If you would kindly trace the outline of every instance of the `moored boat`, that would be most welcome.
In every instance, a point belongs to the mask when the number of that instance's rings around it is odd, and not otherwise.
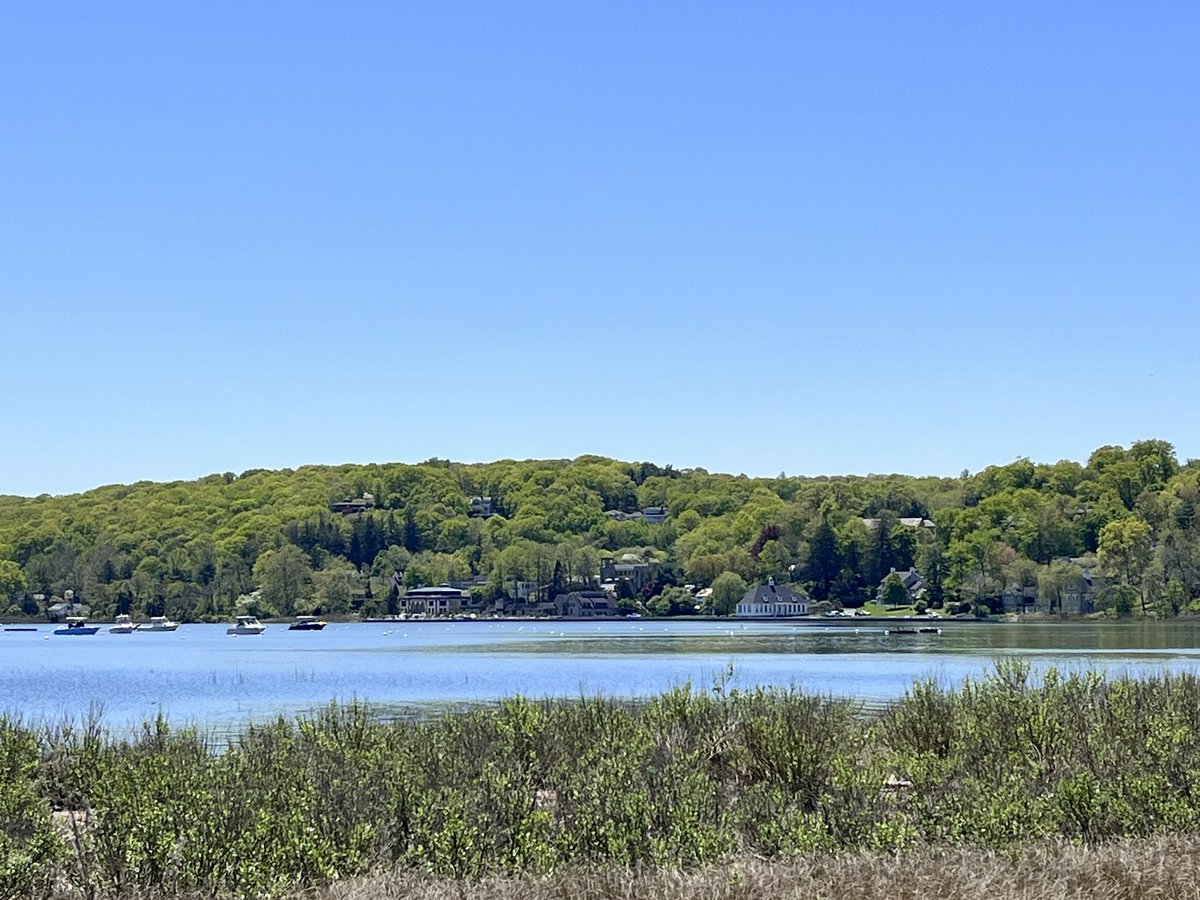
[[[327,623],[315,616],[306,615],[296,616],[296,621],[289,625],[289,630],[308,631],[318,631],[326,627]]]
[[[87,624],[85,619],[81,617],[68,617],[64,624],[55,629],[54,635],[93,635],[100,630],[100,626]]]
[[[136,626],[137,632],[173,632],[179,627],[178,623],[172,621],[168,618],[163,616],[153,616],[148,623],[142,623]]]
[[[126,614],[120,614],[116,616],[114,624],[109,628],[109,632],[113,634],[130,634],[135,630],[135,626],[130,616]]]
[[[262,634],[265,630],[266,626],[260,623],[255,616],[241,615],[236,617],[236,621],[227,628],[227,634],[232,635],[257,635]]]

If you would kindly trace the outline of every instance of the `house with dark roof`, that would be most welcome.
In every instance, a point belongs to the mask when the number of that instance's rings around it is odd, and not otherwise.
[[[82,616],[86,617],[89,613],[89,609],[85,604],[76,602],[74,590],[66,590],[62,599],[49,606],[47,610],[47,616],[51,619],[57,621],[65,620],[68,616]]]
[[[769,579],[767,583],[750,588],[739,601],[736,608],[736,616],[740,617],[769,618],[808,615],[808,597],[802,589],[794,590],[788,585],[777,585],[773,579]]]
[[[631,554],[624,554],[619,560],[611,557],[602,558],[600,564],[600,580],[603,585],[611,585],[615,591],[615,584],[621,580],[628,580],[635,591],[640,590],[647,583],[653,581],[656,576],[658,568],[658,563],[644,561]]]
[[[626,512],[615,509],[605,510],[603,514],[612,521],[622,521],[639,520],[643,519],[643,513],[638,511],[632,512]]]
[[[468,505],[469,507],[468,514],[473,517],[488,518],[495,514],[494,509],[493,498],[489,496],[474,496],[469,499]]]
[[[893,575],[898,575],[911,600],[921,599],[925,592],[925,579],[915,568],[911,567],[905,572],[898,572],[894,567],[881,581],[876,591],[876,600],[881,599],[883,595],[883,584]]]
[[[353,515],[374,507],[374,496],[368,493],[364,493],[360,498],[347,498],[330,504],[331,511],[339,513],[345,516]]]
[[[1055,612],[1061,615],[1080,615],[1094,612],[1100,595],[1111,586],[1108,580],[1093,570],[1094,558],[1072,558],[1065,560],[1080,567],[1080,574],[1068,580],[1056,598],[1053,594],[1037,593],[1036,610],[1043,612]]]
[[[567,618],[606,618],[618,616],[617,602],[606,591],[584,590],[558,595],[553,599],[556,615]]]

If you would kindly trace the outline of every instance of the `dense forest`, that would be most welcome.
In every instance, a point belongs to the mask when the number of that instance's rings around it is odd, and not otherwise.
[[[1005,594],[1038,598],[1039,609],[1062,612],[1061,596],[1086,573],[1104,581],[1094,598],[1096,611],[1123,616],[1167,616],[1200,607],[1200,461],[1180,463],[1170,442],[1148,440],[1097,449],[1085,463],[1035,464],[1025,459],[952,478],[891,475],[753,478],[586,456],[572,460],[506,461],[469,465],[434,459],[422,463],[324,466],[218,474],[187,482],[111,485],[71,496],[0,497],[0,615],[40,615],[69,591],[98,618],[122,611],[204,621],[244,608],[262,614],[387,612],[407,587],[467,581],[480,607],[516,609],[517,582],[536,585],[531,602],[562,590],[595,585],[605,556],[655,562],[653,579],[635,591],[623,590],[622,604],[645,614],[727,613],[745,586],[770,577],[802,586],[816,604],[857,606],[873,597],[888,572],[915,567],[923,575],[928,605],[979,614],[1000,611]],[[638,513],[659,506],[667,513],[660,523]],[[490,515],[484,516],[471,500],[490,497]],[[338,506],[346,498],[361,498],[351,511]],[[714,590],[698,603],[695,592],[711,586]]]

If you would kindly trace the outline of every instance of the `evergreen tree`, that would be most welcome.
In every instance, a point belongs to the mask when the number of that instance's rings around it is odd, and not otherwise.
[[[555,560],[549,593],[549,598],[552,600],[562,594],[566,593],[566,586],[563,568],[561,560]]]
[[[411,553],[418,553],[421,549],[421,543],[419,531],[416,525],[411,505],[406,505],[404,509],[403,522],[403,533],[402,546]]]
[[[812,586],[812,595],[815,600],[820,601],[828,599],[834,582],[843,565],[836,534],[823,516],[810,542],[810,551],[805,570],[805,578]]]

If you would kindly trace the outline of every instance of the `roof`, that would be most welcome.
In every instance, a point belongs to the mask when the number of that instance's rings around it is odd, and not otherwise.
[[[906,588],[911,590],[916,586],[924,582],[923,576],[914,568],[910,567],[907,571],[899,571],[893,568],[881,581],[881,585],[892,575],[898,576]]]
[[[464,595],[464,591],[445,585],[439,586],[414,588],[407,591],[405,596],[430,597],[449,597],[462,598]]]
[[[776,584],[768,582],[767,584],[759,584],[749,589],[741,599],[741,603],[805,603],[809,599],[803,590],[795,591],[787,584]]]

